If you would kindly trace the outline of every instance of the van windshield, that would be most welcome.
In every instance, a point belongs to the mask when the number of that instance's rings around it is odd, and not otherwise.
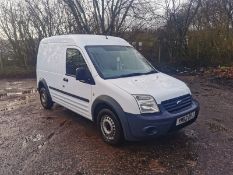
[[[157,72],[149,62],[137,51],[132,47],[126,46],[86,46],[86,51],[87,49],[88,54],[101,77],[105,79],[110,79],[117,78],[134,76],[150,74],[154,73],[158,73]]]

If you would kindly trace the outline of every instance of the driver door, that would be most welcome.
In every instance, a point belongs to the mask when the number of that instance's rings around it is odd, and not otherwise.
[[[66,49],[66,61],[65,59],[66,73],[63,79],[63,85],[65,92],[66,92],[65,97],[66,102],[70,109],[87,118],[91,119],[91,114],[90,110],[91,106],[90,107],[91,102],[92,92],[92,85],[87,83],[76,80],[76,69],[82,67],[86,66],[88,69],[88,67],[81,51],[78,47],[70,46],[69,45]]]

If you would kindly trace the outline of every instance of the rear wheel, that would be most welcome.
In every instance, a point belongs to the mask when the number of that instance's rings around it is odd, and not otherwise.
[[[42,87],[39,92],[40,96],[40,100],[42,105],[45,109],[51,109],[53,105],[53,102],[49,94],[48,90],[47,90],[43,87]]]
[[[123,132],[119,121],[117,117],[114,112],[109,109],[105,108],[101,110],[100,111],[98,114],[98,121],[99,127],[103,140],[107,143],[113,145],[118,145],[118,144],[122,143],[123,139]]]

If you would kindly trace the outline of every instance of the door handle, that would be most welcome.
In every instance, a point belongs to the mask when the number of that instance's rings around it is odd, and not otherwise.
[[[67,78],[63,78],[63,81],[68,82],[68,79]]]

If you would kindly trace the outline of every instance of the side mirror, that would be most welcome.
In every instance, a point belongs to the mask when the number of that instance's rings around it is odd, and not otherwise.
[[[94,81],[88,68],[86,67],[79,67],[81,68],[77,68],[76,71],[76,80],[78,80],[84,83],[86,83],[93,84],[94,82]]]

